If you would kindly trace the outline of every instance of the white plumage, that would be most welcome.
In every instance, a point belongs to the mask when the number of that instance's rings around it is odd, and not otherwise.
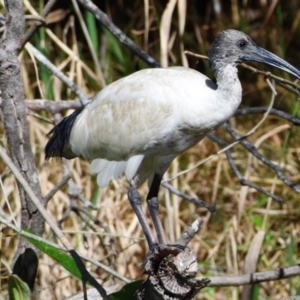
[[[52,130],[53,134],[46,147],[46,157],[59,156],[70,158],[81,156],[92,161],[91,172],[97,175],[97,183],[102,187],[107,186],[112,178],[118,179],[124,172],[131,185],[129,192],[129,199],[143,227],[144,232],[150,246],[156,243],[140,207],[140,201],[135,189],[146,180],[150,180],[150,189],[147,199],[150,211],[160,243],[164,243],[165,239],[162,226],[157,213],[158,207],[157,194],[162,177],[174,158],[200,141],[207,133],[227,120],[233,115],[241,102],[242,90],[236,67],[239,62],[252,60],[269,64],[286,71],[300,79],[300,72],[296,69],[275,55],[257,46],[249,37],[242,33],[234,30],[227,30],[218,36],[212,46],[209,55],[209,61],[217,81],[217,85],[203,74],[188,68],[178,67],[159,69],[148,69],[140,71],[110,84],[97,94],[94,100],[65,119]]]
[[[76,119],[70,136],[69,147],[74,154],[91,160],[96,158],[91,165],[91,173],[98,174],[97,181],[101,187],[107,186],[110,179],[117,178],[125,171],[126,176],[129,181],[134,177],[139,169],[139,174],[138,186],[146,179],[144,175],[150,176],[156,171],[164,172],[172,160],[186,149],[194,145],[209,131],[233,115],[240,102],[241,88],[238,81],[227,91],[235,105],[228,106],[226,95],[216,93],[217,87],[212,81],[202,74],[194,70],[181,67],[142,70],[115,82],[103,89]],[[214,101],[207,101],[206,99],[212,98],[218,96]],[[233,74],[237,77],[236,70]]]

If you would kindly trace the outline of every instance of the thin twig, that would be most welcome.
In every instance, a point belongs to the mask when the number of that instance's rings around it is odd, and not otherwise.
[[[229,164],[239,181],[241,185],[248,186],[270,197],[279,202],[284,202],[283,198],[280,197],[269,192],[260,186],[253,183],[247,180],[243,177],[239,171],[237,166],[234,161],[232,157],[231,150],[227,150],[225,153]],[[210,132],[207,136],[213,141],[218,144],[222,147],[227,147],[228,143],[211,133]]]
[[[143,237],[135,236],[129,235],[131,236],[121,234],[106,232],[89,231],[85,230],[75,230],[67,229],[62,231],[65,233],[79,234],[90,235],[98,235],[111,237],[116,238],[116,237],[120,238],[124,238],[136,241],[136,240],[141,241],[145,241],[145,238]]]
[[[272,108],[269,112],[269,115],[273,115],[281,118],[286,120],[290,122],[294,125],[296,126],[300,126],[300,119],[295,116],[280,110]],[[235,114],[234,116],[246,115],[257,114],[261,114],[266,113],[266,111],[270,108],[268,107],[253,107],[249,108],[246,108],[238,109]]]
[[[284,268],[279,268],[275,270],[254,273],[236,276],[231,276],[227,275],[221,276],[217,276],[209,278],[210,282],[208,286],[218,287],[225,286],[238,286],[257,283],[282,279],[298,276],[300,275],[300,264]]]
[[[39,20],[33,24],[32,25],[24,35],[21,43],[22,49],[26,43],[32,36],[36,31],[38,28],[44,25],[44,23]],[[58,0],[49,0],[40,15],[40,17],[44,19],[49,13],[56,2]]]
[[[289,85],[294,88],[298,91],[298,96],[299,94],[300,87],[295,83],[289,80],[284,79],[281,77],[276,76],[274,75],[270,72],[263,71],[248,65],[244,63],[242,63],[241,66],[247,69],[252,71],[254,73],[261,74],[265,76],[273,79],[277,82],[282,83],[280,84],[285,84]],[[298,80],[297,81],[298,83]]]
[[[97,225],[104,229],[105,232],[109,234],[110,232],[109,228],[102,222],[96,218],[91,214],[89,210],[78,205],[77,204],[75,200],[74,202],[72,198],[72,201],[70,207],[72,211],[73,211],[82,219],[83,223],[82,227],[86,227],[87,226],[89,227],[96,232],[97,232],[97,228],[93,225]],[[115,244],[115,240],[110,234],[109,239],[110,239],[108,245],[107,244],[104,243],[102,235],[97,235],[103,248],[106,253],[106,255],[101,259],[102,261],[106,259],[108,260],[108,264],[112,267],[115,263],[116,252],[117,253]],[[106,249],[109,244],[110,250]]]
[[[200,217],[198,217],[190,226],[186,227],[184,231],[181,235],[179,239],[177,240],[175,244],[180,245],[186,247],[200,229],[201,223],[202,221]]]
[[[91,12],[102,25],[106,28],[122,43],[140,58],[150,66],[153,67],[160,67],[160,65],[157,61],[142,50],[130,39],[114,24],[111,21],[106,14],[102,11],[94,4],[89,0],[78,0],[78,2],[82,4],[87,10]]]
[[[216,211],[216,207],[212,204],[208,203],[204,201],[190,196],[180,191],[167,182],[162,182],[161,185],[166,188],[174,194],[186,200],[201,207],[205,207],[206,208],[211,212],[212,212]]]
[[[99,208],[90,201],[80,194],[79,196],[78,194],[78,198],[82,203],[85,208],[89,208],[93,210],[98,210]]]
[[[35,99],[33,100],[25,100],[25,105],[26,103],[27,108],[33,111],[38,112],[45,110],[51,113],[52,114],[61,113],[69,109],[76,109],[82,106],[81,102],[78,100],[61,100],[55,101],[43,99]],[[1,102],[0,105],[1,107]]]
[[[45,26],[47,25],[47,20],[44,18],[38,15],[25,15],[25,20],[33,20],[37,21],[41,23]]]
[[[45,203],[49,203],[48,202],[62,187],[70,180],[71,176],[69,175],[68,175],[62,179],[46,196],[44,198]]]
[[[264,164],[270,168],[275,171],[278,176],[284,183],[295,191],[295,192],[300,193],[300,187],[287,178],[284,172],[280,166],[272,162],[265,157],[261,154],[258,151],[255,146],[254,146],[246,140],[245,140],[240,136],[230,127],[228,123],[224,123],[226,124],[223,124],[223,127],[234,139],[239,140],[241,145],[254,156],[258,159]]]
[[[80,100],[83,105],[89,102],[87,98],[85,93],[80,89],[78,85],[77,85],[72,81],[63,73],[53,64],[37,49],[32,45],[30,43],[30,48],[36,59],[40,62],[57,77],[64,83],[78,96]]]

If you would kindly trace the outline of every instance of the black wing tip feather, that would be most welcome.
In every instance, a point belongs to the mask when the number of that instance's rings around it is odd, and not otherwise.
[[[47,135],[51,135],[51,136],[45,147],[45,156],[46,160],[47,160],[52,157],[61,157],[72,158],[76,155],[72,156],[64,154],[65,147],[68,143],[70,138],[72,128],[77,117],[83,110],[86,106],[82,106],[74,111],[72,114],[65,118],[48,133]]]

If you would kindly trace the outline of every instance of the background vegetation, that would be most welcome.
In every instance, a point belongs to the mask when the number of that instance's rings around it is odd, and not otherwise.
[[[162,188],[160,212],[170,243],[175,241],[187,224],[192,223],[198,214],[204,219],[201,229],[189,246],[197,255],[202,276],[211,276],[223,274],[236,275],[245,273],[245,262],[250,246],[260,252],[256,270],[261,271],[296,264],[299,258],[300,242],[299,206],[300,196],[277,179],[276,174],[250,155],[242,146],[236,145],[233,150],[233,157],[243,177],[286,199],[282,205],[249,188],[241,186],[231,170],[224,154],[215,157],[199,167],[169,183],[189,195],[217,205],[217,212],[213,214],[204,209],[179,198]],[[169,1],[136,1],[94,1],[125,34],[163,65],[187,65],[213,77],[206,61],[184,56],[183,49],[207,55],[211,43],[219,32],[228,28],[239,29],[250,35],[258,44],[283,58],[300,70],[300,2],[296,0],[277,0],[178,1],[172,14],[168,18],[164,13]],[[83,196],[94,204],[98,209],[86,208],[81,201],[70,196],[66,186],[57,192],[47,206],[49,213],[60,225],[78,251],[113,268],[121,275],[133,280],[145,278],[138,269],[147,252],[147,247],[140,227],[127,200],[128,183],[124,179],[112,182],[108,188],[100,189],[88,171],[89,163],[79,159],[68,161],[75,184],[82,189]],[[38,30],[30,42],[91,97],[105,85],[147,66],[97,22],[94,17],[74,1],[58,1],[53,10],[47,18],[48,26]],[[267,120],[248,140],[257,146],[260,152],[270,160],[280,164],[290,179],[299,184],[300,180],[299,172],[300,144],[299,129],[276,117],[269,116]],[[60,159],[44,162],[44,147],[55,116],[46,111],[35,113],[29,111],[28,116],[32,146],[36,159],[42,192],[44,196],[62,180],[63,173]],[[33,58],[28,47],[20,54],[26,99],[70,100],[77,97],[46,69]],[[79,291],[82,286],[47,255],[41,255],[37,287],[39,299],[63,299]],[[263,76],[241,68],[239,72],[243,87],[243,107],[267,106],[270,102],[271,92]],[[201,143],[180,156],[172,165],[168,173],[170,178],[219,150],[219,146],[208,139],[204,139]],[[300,293],[300,281],[298,276],[287,280],[264,283],[256,287],[253,299],[276,299]],[[0,207],[8,213],[7,197],[12,211],[11,216],[19,220],[20,205],[16,181],[4,163],[0,161],[0,170],[3,185],[0,197]],[[278,86],[275,107],[299,117],[298,96]],[[240,287],[223,288],[205,288],[196,299],[240,299],[242,291]],[[12,266],[18,237],[2,226],[1,246],[2,258],[8,265]],[[259,122],[261,115],[235,117],[229,122],[240,135],[245,134]],[[123,283],[112,275],[88,262],[87,267],[106,286]],[[37,15],[47,2],[23,0],[26,15]],[[2,287],[5,292],[8,271],[2,263],[1,267]],[[229,143],[232,139],[221,127],[214,132]],[[45,238],[55,241],[55,237],[46,225]],[[6,146],[6,139],[1,122],[1,144]],[[148,191],[145,184],[140,191],[144,197]],[[276,74],[292,80],[288,75],[275,70]],[[263,237],[261,249],[258,242],[259,236]],[[73,110],[66,110],[63,114],[68,115]],[[162,30],[170,25],[170,32]],[[33,21],[28,17],[27,26]]]

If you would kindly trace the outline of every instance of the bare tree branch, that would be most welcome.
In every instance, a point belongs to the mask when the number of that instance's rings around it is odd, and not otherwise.
[[[68,176],[64,177],[48,194],[44,197],[44,201],[47,203],[63,186],[68,182],[71,177],[69,174]]]
[[[186,227],[184,231],[176,242],[177,245],[180,245],[186,247],[198,231],[199,231],[201,224],[202,221],[200,217],[198,217],[190,226]]]
[[[34,100],[25,100],[25,103],[28,109],[33,110],[31,111],[39,112],[44,110],[49,112],[54,115],[55,114],[64,112],[65,110],[72,109],[76,109],[82,106],[81,102],[78,100],[61,100],[57,101],[40,99],[36,99]],[[1,102],[0,105],[1,107]]]
[[[185,229],[175,245],[158,245],[148,253],[147,259],[141,267],[145,266],[145,270],[148,275],[147,279],[134,295],[134,299],[139,300],[163,300],[167,299],[178,300],[188,300],[193,299],[198,292],[209,284],[210,279],[206,278],[196,278],[198,267],[197,260],[194,252],[190,250],[187,246],[195,234],[199,231],[202,219],[198,218],[193,223]]]
[[[263,282],[277,280],[284,279],[300,275],[300,264],[294,266],[283,268],[279,268],[275,270],[254,273],[236,276],[231,276],[227,275],[221,276],[217,276],[209,278],[210,282],[208,286],[220,287],[221,286],[236,286],[245,285]]]
[[[281,118],[286,120],[296,126],[300,126],[300,119],[295,116],[280,110],[272,108],[269,113],[269,115],[273,115]],[[250,107],[252,108],[247,108],[239,109],[236,111],[235,116],[246,115],[259,114],[263,114],[267,112],[268,108],[269,107]]]
[[[216,209],[214,205],[206,202],[200,199],[195,198],[188,195],[180,191],[175,188],[170,184],[167,182],[162,182],[161,185],[168,189],[170,191],[174,194],[186,200],[199,206],[207,208],[210,212],[214,212]]]
[[[27,182],[43,206],[45,204],[42,199],[34,157],[30,147],[29,133],[26,115],[26,107],[24,101],[24,94],[19,61],[17,56],[21,48],[21,40],[23,36],[24,26],[24,17],[22,1],[17,0],[15,1],[5,1],[5,7],[7,12],[5,30],[4,34],[0,41],[0,85],[2,101],[3,118],[10,154],[13,162]],[[21,217],[21,228],[30,227],[37,235],[41,236],[44,231],[44,220],[33,203],[25,192],[22,186],[18,183],[20,197],[22,210]],[[20,239],[18,250],[19,254],[23,245],[27,244],[24,240]]]

